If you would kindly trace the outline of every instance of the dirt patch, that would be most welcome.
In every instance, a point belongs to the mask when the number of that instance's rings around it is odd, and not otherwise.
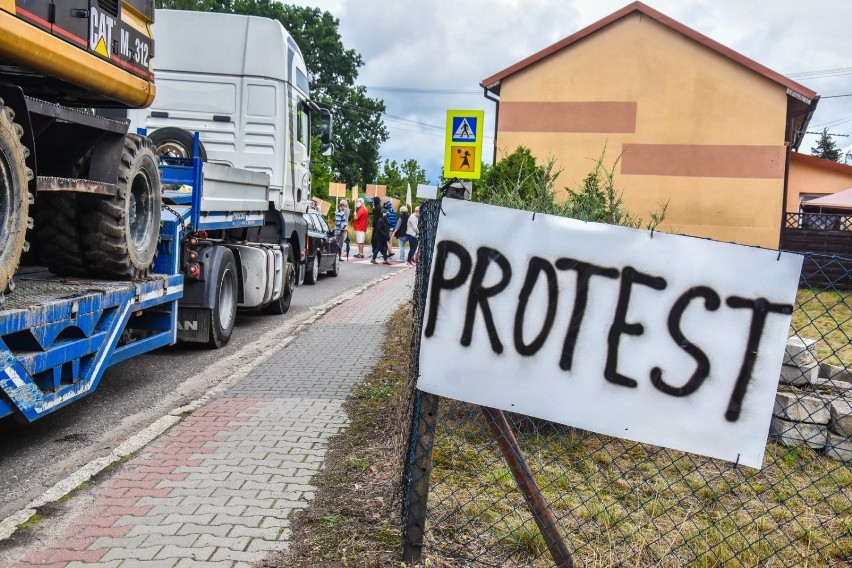
[[[290,550],[273,554],[257,565],[266,568],[286,566],[290,568],[312,568],[319,565],[331,567],[361,567],[400,566],[402,555],[400,490],[402,481],[403,459],[406,450],[411,390],[406,387],[411,345],[412,321],[412,304],[408,303],[395,313],[388,323],[384,350],[388,355],[371,372],[353,396],[344,405],[351,421],[350,427],[331,439],[324,469],[314,480],[317,490],[312,505],[294,515]]]

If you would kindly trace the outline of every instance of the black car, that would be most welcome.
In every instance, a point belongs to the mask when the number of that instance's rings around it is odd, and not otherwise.
[[[340,259],[338,242],[323,216],[317,212],[309,211],[303,215],[307,223],[306,250],[307,262],[304,281],[308,284],[315,284],[320,272],[326,272],[331,276],[339,275]]]

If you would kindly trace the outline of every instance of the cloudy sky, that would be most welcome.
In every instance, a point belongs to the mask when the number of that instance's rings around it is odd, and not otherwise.
[[[320,7],[338,18],[345,47],[357,50],[365,60],[357,82],[368,87],[371,96],[386,101],[386,121],[391,137],[382,148],[382,157],[398,161],[414,157],[426,170],[431,182],[436,183],[442,167],[446,109],[484,109],[486,114],[484,148],[492,148],[495,104],[485,99],[479,81],[620,9],[630,2],[621,0],[469,0],[452,2],[441,0],[289,0],[294,3]],[[852,83],[852,35],[848,32],[852,16],[852,0],[813,0],[809,2],[786,0],[644,0],[647,5],[762,64],[818,92],[822,97],[808,130],[816,131],[828,126],[830,133],[852,135],[852,95]],[[852,151],[852,136],[834,138],[845,151]],[[799,150],[807,153],[815,143],[815,136],[808,136]]]

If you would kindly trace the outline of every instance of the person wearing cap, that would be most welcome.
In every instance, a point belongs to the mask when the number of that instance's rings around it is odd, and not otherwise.
[[[356,200],[356,208],[353,221],[353,226],[356,238],[356,244],[358,248],[358,253],[353,256],[356,258],[364,258],[364,250],[366,235],[368,224],[369,213],[365,205],[363,197]]]
[[[384,201],[384,210],[388,212],[387,220],[389,227],[394,228],[396,227],[397,215],[393,208],[392,202],[389,200]],[[387,244],[388,257],[392,257],[395,253],[393,252],[392,241],[393,235],[389,232],[389,238]]]

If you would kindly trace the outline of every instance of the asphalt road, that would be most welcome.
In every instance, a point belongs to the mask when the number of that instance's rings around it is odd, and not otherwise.
[[[119,443],[174,409],[195,399],[265,351],[275,348],[274,342],[287,335],[316,308],[389,272],[401,269],[404,265],[385,266],[351,262],[342,264],[338,278],[321,275],[316,285],[302,285],[295,290],[290,310],[285,316],[272,316],[254,313],[239,313],[230,344],[219,350],[184,344],[160,349],[109,368],[94,393],[31,424],[22,424],[8,419],[0,421],[0,520],[23,507],[57,482],[89,461],[107,454]],[[358,346],[317,345],[318,356],[339,357],[339,350]]]

